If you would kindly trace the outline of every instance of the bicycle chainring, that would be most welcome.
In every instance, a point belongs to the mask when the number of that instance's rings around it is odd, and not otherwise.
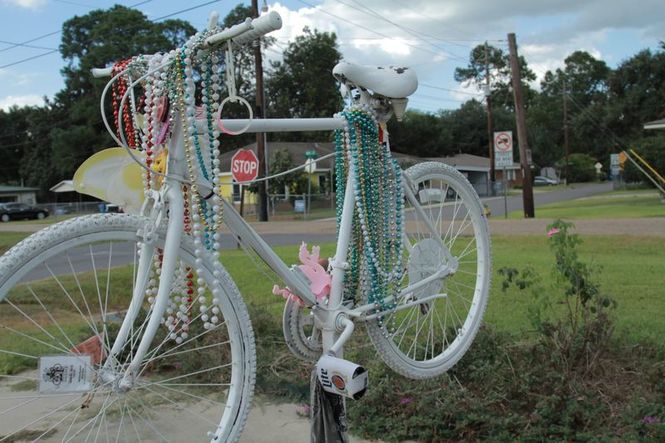
[[[314,326],[314,318],[309,309],[303,307],[297,302],[289,299],[286,302],[283,314],[283,332],[286,343],[290,351],[297,357],[302,360],[312,362],[317,362],[322,353],[321,336],[320,330]]]

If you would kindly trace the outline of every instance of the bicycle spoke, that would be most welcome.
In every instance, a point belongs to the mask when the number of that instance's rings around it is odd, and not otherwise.
[[[147,388],[153,385],[180,379],[213,371],[214,370],[225,368],[231,366],[232,363],[227,363],[229,364],[220,365],[210,368],[208,368],[186,374],[173,377],[167,379],[140,385],[140,388]]]
[[[58,340],[51,334],[45,329],[35,321],[16,305],[11,302],[11,300],[4,300],[16,310],[25,318],[33,324],[46,335],[56,342],[61,346],[61,350],[67,352],[67,348]],[[46,311],[46,310],[42,304],[42,308]],[[49,346],[53,346],[50,343]]]
[[[71,271],[71,275],[76,283],[80,294],[86,309],[89,317],[91,321],[87,323],[94,332],[98,336],[100,335],[94,320],[94,317],[91,311],[90,307],[88,303],[81,284],[78,278],[78,274],[75,270],[68,252],[66,255],[69,266]],[[81,316],[85,319],[85,315],[80,311]]]
[[[159,383],[158,386],[166,390],[176,393],[188,396],[195,399],[199,400],[213,403],[217,405],[223,405],[226,403],[216,400],[196,395],[186,391],[173,388],[169,387],[172,385],[168,384]],[[228,386],[231,384],[227,385]]]
[[[139,433],[133,416],[131,407],[125,403],[125,404],[127,408],[128,415],[132,424],[132,427],[136,434],[137,440],[139,443],[143,441],[142,440]]]
[[[233,287],[225,287],[227,277],[214,275],[225,270],[206,258],[200,265],[205,269],[192,280],[222,301],[200,313],[198,298],[185,302],[187,288],[184,269],[195,269],[193,249],[179,248],[175,284],[170,286],[169,303],[185,304],[184,316],[177,316],[170,332],[162,324],[132,378],[123,379],[147,328],[147,322],[154,314],[147,300],[141,300],[135,318],[128,318],[127,306],[135,292],[127,290],[144,279],[137,269],[137,217],[91,217],[89,222],[63,223],[52,228],[53,246],[25,252],[34,256],[27,267],[14,269],[21,277],[1,289],[6,296],[0,330],[8,339],[0,356],[13,362],[9,365],[16,374],[7,374],[6,382],[28,392],[2,392],[0,414],[3,422],[16,423],[10,431],[0,432],[3,443],[28,430],[41,440],[105,442],[169,441],[169,429],[177,423],[166,422],[175,407],[179,408],[178,419],[191,421],[195,414],[203,425],[180,429],[178,436],[195,442],[205,439],[206,420],[229,439],[237,439],[249,406],[247,399],[251,394],[251,377],[245,372],[252,370],[252,333],[246,327],[247,312],[235,301],[239,295]],[[37,368],[41,357],[75,355],[76,350],[93,356],[93,365],[87,370],[94,387],[87,392],[38,393],[40,374],[19,372]],[[116,342],[117,354],[109,355],[124,320],[128,321],[125,343]],[[159,273],[154,256],[146,279],[159,280]],[[204,329],[203,312],[218,318],[213,328]],[[162,250],[163,238],[159,237],[155,250]],[[182,339],[172,340],[174,332]],[[198,405],[206,405],[201,412]]]
[[[197,414],[192,411],[188,408],[182,406],[165,396],[160,393],[149,387],[146,387],[149,391],[159,396],[177,408],[189,413],[191,415],[196,418],[204,421],[211,425],[216,427],[217,423],[214,422],[201,414]]]
[[[0,411],[0,416],[4,415],[10,412],[20,408],[37,400],[39,399],[37,398],[32,398],[11,407],[3,411]]]
[[[105,308],[102,304],[102,298],[101,291],[99,285],[99,281],[97,273],[97,269],[95,264],[94,253],[93,255],[92,245],[89,245],[90,256],[94,278],[96,290],[97,290],[97,297],[100,309],[102,322],[102,327],[103,337],[106,342],[107,349],[111,349],[111,346],[109,342],[107,326],[107,313]]]
[[[47,414],[32,421],[15,431],[7,435],[0,439],[0,442],[6,441],[11,437],[15,435],[29,427],[44,420],[49,417],[55,414],[59,411],[65,408],[79,399],[75,398],[57,408],[53,410]]]
[[[157,435],[164,441],[169,442],[169,440],[161,433],[160,433],[158,429],[144,417],[141,415],[137,413],[137,416]],[[136,414],[136,411],[128,405],[128,407],[130,411],[134,411]],[[139,400],[144,407],[145,405],[143,402]]]

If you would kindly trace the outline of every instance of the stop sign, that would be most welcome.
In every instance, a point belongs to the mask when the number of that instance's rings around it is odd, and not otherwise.
[[[241,182],[251,181],[257,178],[259,170],[259,163],[256,154],[251,150],[239,149],[233,156],[231,160],[231,170],[234,181]]]

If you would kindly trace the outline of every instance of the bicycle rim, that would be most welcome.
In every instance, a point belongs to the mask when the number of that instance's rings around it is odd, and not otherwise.
[[[469,348],[478,330],[487,302],[491,270],[489,233],[480,202],[473,188],[459,172],[444,164],[430,162],[413,166],[404,173],[409,177],[420,211],[407,198],[405,210],[405,253],[406,269],[403,288],[423,281],[438,270],[453,264],[454,273],[434,280],[407,293],[398,300],[398,306],[411,306],[387,315],[380,321],[367,321],[368,332],[382,359],[395,371],[405,376],[416,379],[433,377],[442,374],[458,361]],[[450,252],[452,259],[448,257],[446,250]],[[424,298],[430,301],[420,303]]]
[[[234,285],[222,267],[206,257],[201,265],[203,275],[192,275],[194,282],[199,280],[211,292],[215,274],[220,284],[215,312],[208,306],[205,312],[217,316],[216,328],[204,329],[201,306],[195,298],[187,306],[187,320],[176,321],[173,331],[162,325],[141,365],[138,378],[129,390],[120,389],[117,377],[109,377],[102,370],[129,303],[138,261],[137,231],[142,225],[141,218],[124,215],[104,215],[71,220],[50,227],[26,239],[0,259],[0,427],[0,440],[88,441],[102,437],[118,441],[200,441],[204,440],[237,441],[245,422],[254,384],[255,361],[253,335],[246,309]],[[119,375],[133,357],[150,311],[147,296],[125,347],[114,359],[114,369]],[[172,290],[173,296],[184,297],[187,293],[187,282],[194,266],[193,244],[186,238],[179,252],[179,264]],[[68,384],[68,377],[80,377],[85,366],[91,375],[78,385]],[[187,330],[178,343],[171,334]]]

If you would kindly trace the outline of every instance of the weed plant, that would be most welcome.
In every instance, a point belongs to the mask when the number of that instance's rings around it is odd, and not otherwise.
[[[392,442],[411,440],[422,442],[499,441],[665,441],[665,367],[662,349],[657,345],[635,344],[614,336],[613,313],[616,304],[598,284],[597,278],[601,270],[580,260],[577,249],[582,240],[572,232],[573,225],[559,221],[549,227],[549,246],[553,254],[554,285],[544,285],[539,275],[531,268],[499,270],[504,291],[516,291],[534,300],[529,315],[534,332],[527,337],[514,335],[483,326],[470,350],[461,361],[445,375],[433,380],[411,380],[397,375],[377,359],[366,340],[361,337],[348,348],[345,356],[366,366],[370,373],[370,387],[365,397],[355,402],[348,402],[351,431],[366,438]],[[258,388],[260,392],[285,396],[293,400],[307,402],[310,365],[278,356],[274,347],[259,341],[259,353],[274,359],[272,365],[259,367]],[[280,326],[264,317],[262,330]]]

